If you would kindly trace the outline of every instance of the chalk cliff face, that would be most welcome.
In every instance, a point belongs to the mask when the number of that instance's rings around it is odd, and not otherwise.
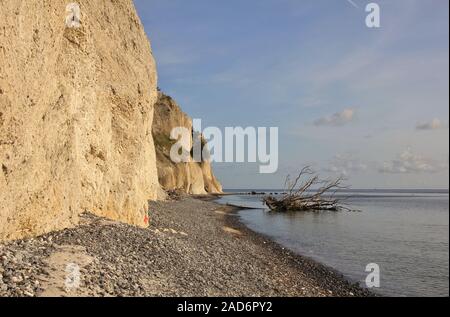
[[[210,163],[206,161],[201,163],[193,162],[175,164],[170,157],[170,150],[175,141],[170,138],[172,129],[178,127],[184,127],[192,132],[192,119],[184,113],[172,98],[159,92],[159,97],[155,106],[155,110],[153,128],[153,134],[155,142],[159,180],[160,184],[166,190],[172,190],[177,189],[189,194],[222,193],[222,187],[214,175]]]
[[[15,0],[0,0],[0,240],[19,238],[43,233],[77,224],[79,213],[86,211],[139,226],[146,226],[147,200],[156,198],[159,189],[154,146],[151,134],[153,107],[157,97],[156,86],[157,76],[150,46],[134,7],[132,0],[101,1],[77,0],[81,10],[81,27],[72,29],[66,25],[66,0],[19,1]],[[195,189],[201,189],[201,180],[196,180]]]

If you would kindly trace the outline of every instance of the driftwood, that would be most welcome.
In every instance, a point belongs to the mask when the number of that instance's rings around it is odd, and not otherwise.
[[[263,201],[271,211],[281,212],[294,211],[338,211],[345,210],[350,211],[350,209],[344,206],[342,199],[336,198],[336,193],[340,190],[348,188],[341,184],[343,180],[341,177],[334,180],[321,180],[317,174],[309,167],[304,167],[292,183],[289,176],[286,178],[285,187],[285,193],[279,197],[271,195],[263,197]]]

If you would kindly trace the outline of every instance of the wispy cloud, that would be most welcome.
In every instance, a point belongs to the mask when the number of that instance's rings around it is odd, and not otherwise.
[[[157,55],[157,60],[158,66],[177,66],[182,64],[186,64],[193,61],[190,59],[184,54],[180,54],[175,51],[165,50],[160,50]]]
[[[355,114],[355,110],[350,108],[347,108],[342,111],[329,116],[326,116],[318,119],[313,123],[317,126],[342,126],[347,124],[353,121]]]
[[[364,7],[367,2],[359,0],[273,1],[266,0],[217,2],[202,0],[183,1],[179,0],[135,0],[151,40],[159,68],[160,86],[182,101],[184,110],[193,115],[197,114],[217,126],[241,125],[264,126],[271,124],[280,126],[281,139],[280,156],[286,165],[299,166],[299,159],[317,163],[317,169],[329,165],[328,170],[338,173],[349,173],[359,186],[406,186],[405,179],[413,186],[434,186],[448,183],[448,177],[442,173],[433,174],[426,180],[423,174],[411,171],[436,169],[443,165],[415,155],[415,159],[396,156],[408,144],[426,157],[441,162],[448,151],[448,137],[445,133],[448,126],[448,1],[436,0],[380,1],[383,11],[383,28],[375,32],[366,27]],[[328,154],[355,151],[362,161],[349,157],[337,158],[327,162]],[[248,182],[250,177],[234,178],[228,177],[226,168],[218,177],[230,179],[231,183]],[[365,165],[369,165],[367,171],[355,173]],[[379,174],[378,170],[387,173],[407,173],[411,174]],[[335,132],[344,132],[351,127],[351,134]],[[251,179],[259,184],[259,176]],[[279,185],[275,176],[273,186]]]
[[[347,0],[347,2],[351,4],[353,7],[358,8],[360,7],[352,0]]]
[[[331,160],[329,164],[324,170],[327,172],[335,174],[339,174],[343,176],[347,176],[350,174],[356,173],[363,172],[367,170],[369,166],[365,163],[354,157],[350,154],[338,154]]]
[[[399,174],[406,174],[429,173],[435,173],[443,170],[448,168],[448,164],[445,164],[437,162],[435,160],[418,155],[412,152],[411,149],[407,149],[402,153],[395,159],[391,161],[385,162],[379,170],[380,173]]]
[[[416,130],[436,130],[444,128],[445,126],[441,120],[436,118],[428,122],[426,122],[418,123],[416,126]]]

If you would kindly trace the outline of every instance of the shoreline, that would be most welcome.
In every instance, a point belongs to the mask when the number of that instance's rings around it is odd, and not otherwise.
[[[23,297],[35,296],[70,297],[84,296],[107,297],[158,297],[162,296],[173,297],[348,297],[375,296],[370,292],[348,282],[342,275],[310,259],[295,254],[266,237],[248,229],[238,218],[239,208],[222,205],[214,201],[218,196],[188,197],[175,201],[150,203],[150,226],[147,230],[87,214],[83,215],[82,221],[77,227],[47,234],[39,237],[0,244],[0,296]],[[79,274],[75,284],[67,284],[68,277],[75,272]],[[72,270],[68,270],[68,265],[72,265]]]
[[[294,252],[275,241],[269,236],[251,229],[240,220],[238,215],[240,211],[251,210],[260,210],[260,208],[252,208],[229,204],[224,205],[217,202],[220,197],[225,195],[217,194],[212,197],[202,196],[196,198],[199,199],[203,199],[207,201],[211,201],[221,206],[230,207],[229,215],[232,215],[226,218],[227,223],[231,226],[235,227],[244,232],[245,232],[258,243],[263,244],[267,247],[272,249],[273,252],[278,253],[280,257],[286,257],[288,258],[298,265],[302,266],[306,264],[306,267],[313,268],[311,273],[320,272],[321,275],[314,276],[317,280],[318,284],[325,288],[331,285],[323,282],[328,279],[334,280],[338,283],[343,283],[346,287],[350,287],[350,292],[354,294],[358,293],[362,296],[366,297],[381,296],[379,295],[361,287],[358,282],[353,282],[345,277],[342,273],[332,267],[323,264],[307,256]],[[225,194],[228,195],[236,195],[234,194]]]

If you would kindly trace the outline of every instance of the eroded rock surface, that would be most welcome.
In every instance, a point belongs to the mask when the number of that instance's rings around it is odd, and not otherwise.
[[[188,194],[194,194],[221,193],[223,188],[214,175],[212,169],[211,164],[206,160],[200,163],[192,161],[185,163],[174,163],[170,157],[170,150],[175,141],[171,139],[171,130],[178,127],[183,127],[190,131],[194,130],[193,129],[192,119],[182,111],[178,104],[171,97],[159,92],[159,97],[155,107],[155,115],[153,127],[153,134],[155,141],[159,181],[162,187],[167,190],[180,190]],[[191,145],[193,143],[191,138]]]
[[[157,96],[156,88],[157,76],[150,45],[131,0],[100,1],[78,0],[81,11],[81,27],[75,28],[66,26],[66,8],[68,1],[60,0],[24,1],[0,0],[0,236],[0,240],[31,236],[75,225],[81,212],[87,210],[96,214],[138,226],[145,226],[149,199],[155,199],[159,190],[154,147],[151,132],[153,109]]]

